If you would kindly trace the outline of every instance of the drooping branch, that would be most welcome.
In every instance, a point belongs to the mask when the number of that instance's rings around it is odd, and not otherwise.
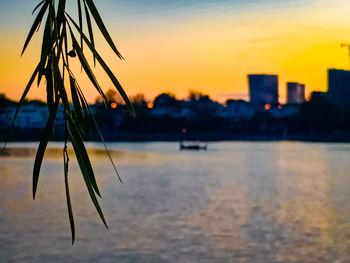
[[[41,137],[34,163],[33,176],[33,198],[35,198],[38,186],[40,170],[46,148],[53,131],[58,108],[62,105],[64,110],[65,126],[65,139],[63,149],[64,178],[68,211],[73,243],[75,238],[75,226],[69,188],[69,175],[68,170],[69,158],[66,143],[71,142],[87,189],[92,202],[106,227],[106,221],[96,195],[101,196],[97,181],[83,140],[87,130],[91,129],[91,125],[96,127],[114,168],[115,166],[106,146],[85,98],[83,91],[80,87],[70,67],[70,59],[78,59],[82,68],[92,84],[99,93],[105,103],[109,103],[95,75],[84,54],[84,46],[87,46],[93,55],[94,65],[98,62],[109,77],[129,108],[131,115],[136,116],[133,108],[124,90],[116,77],[96,50],[92,23],[93,19],[102,35],[110,47],[119,59],[123,59],[106,28],[93,0],[77,0],[78,14],[78,22],[74,21],[66,10],[66,0],[43,0],[34,8],[33,13],[38,12],[24,44],[21,55],[25,52],[33,36],[39,29],[42,23],[44,25],[40,59],[22,95],[12,123],[13,126],[21,107],[36,78],[38,87],[43,77],[46,81],[46,93],[49,116]],[[83,32],[84,16],[87,27],[88,36]],[[64,84],[68,76],[69,88]],[[69,104],[68,93],[73,101]],[[121,182],[117,169],[115,170]],[[68,48],[70,42],[72,47]]]

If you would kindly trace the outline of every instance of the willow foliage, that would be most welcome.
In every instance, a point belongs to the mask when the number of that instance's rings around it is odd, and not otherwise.
[[[95,88],[106,103],[107,99],[96,77],[83,52],[83,48],[87,47],[93,55],[94,63],[98,62],[109,77],[131,111],[132,115],[135,115],[131,104],[125,92],[115,76],[95,48],[93,28],[92,22],[94,21],[105,39],[118,58],[123,59],[106,28],[96,7],[93,0],[77,0],[78,14],[78,22],[74,20],[66,11],[66,0],[42,0],[35,8],[32,14],[36,13],[36,17],[25,41],[22,53],[24,53],[34,34],[42,25],[44,28],[41,49],[41,55],[38,63],[25,89],[21,98],[13,120],[13,125],[29,90],[37,78],[38,86],[44,77],[46,86],[47,104],[49,112],[49,117],[40,140],[34,164],[33,175],[33,198],[35,198],[42,161],[49,139],[53,132],[54,124],[59,105],[63,105],[65,120],[65,140],[63,149],[64,173],[67,205],[73,244],[75,237],[75,226],[69,188],[68,166],[69,160],[66,142],[71,141],[87,189],[94,205],[103,222],[108,227],[96,196],[101,196],[91,163],[83,141],[84,135],[90,125],[97,125],[84,96],[83,91],[79,85],[70,67],[70,60],[75,59],[79,60],[82,68]],[[83,29],[83,25],[87,25],[87,36]],[[72,104],[68,102],[69,93],[72,100]],[[106,147],[107,154],[115,167]],[[69,83],[68,88],[64,83]]]

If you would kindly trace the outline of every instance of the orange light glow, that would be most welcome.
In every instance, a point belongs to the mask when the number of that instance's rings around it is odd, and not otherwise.
[[[155,105],[151,102],[150,101],[147,105],[149,109],[152,109],[154,106]]]
[[[270,104],[266,104],[265,106],[265,110],[270,110],[271,106]]]
[[[117,107],[117,103],[111,103],[111,105],[110,105],[112,109],[116,109]]]

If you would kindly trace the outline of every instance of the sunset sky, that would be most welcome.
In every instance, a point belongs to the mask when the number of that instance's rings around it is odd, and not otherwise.
[[[149,100],[161,92],[172,92],[179,98],[185,98],[189,90],[198,90],[208,94],[215,100],[224,101],[228,98],[239,98],[248,99],[247,73],[270,73],[279,75],[279,96],[284,102],[286,81],[298,81],[306,84],[306,94],[316,90],[327,91],[327,68],[349,68],[348,50],[340,47],[341,42],[350,42],[350,0],[293,0],[289,1],[273,0],[247,0],[243,1],[231,0],[171,0],[97,0],[96,5],[125,60],[120,62],[99,37],[97,47],[130,96],[143,92]],[[20,52],[29,29],[35,17],[31,15],[32,8],[40,1],[16,0],[0,0],[0,92],[13,99],[18,100],[39,58],[40,41],[42,36],[41,29],[36,36],[24,56],[20,58]],[[93,102],[97,94],[82,72],[80,81],[89,101]],[[104,91],[113,86],[97,66],[97,76]],[[44,99],[45,88],[33,86],[28,97]],[[75,0],[68,9],[72,13],[76,13]]]

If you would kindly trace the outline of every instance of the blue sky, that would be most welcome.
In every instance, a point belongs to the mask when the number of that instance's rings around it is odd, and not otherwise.
[[[230,12],[234,14],[241,13],[245,13],[270,10],[268,12],[289,9],[289,10],[298,9],[311,6],[315,4],[322,4],[322,1],[312,0],[294,0],[290,1],[272,0],[248,0],[244,1],[230,0],[186,0],[134,0],[100,0],[95,2],[100,11],[109,17],[116,19],[132,19],[153,18],[157,19],[161,17],[165,18],[171,16],[203,15],[208,14],[226,12]],[[40,1],[16,0],[0,0],[0,17],[1,27],[8,27],[12,25],[23,25],[22,22],[30,22],[28,15],[34,7]]]

